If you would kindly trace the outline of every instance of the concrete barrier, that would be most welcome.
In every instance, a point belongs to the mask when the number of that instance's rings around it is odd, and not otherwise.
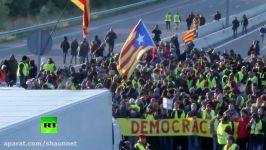
[[[212,33],[216,32],[220,30],[223,30],[225,26],[225,18],[220,19],[222,20],[217,21],[213,21],[206,24],[204,26],[200,26],[198,29],[198,38],[203,37]],[[246,14],[246,16],[250,19],[256,16],[261,14],[262,13],[266,12],[266,4],[259,6],[245,11],[234,15],[231,15],[229,19],[230,27],[233,20],[235,16],[236,17],[240,20],[241,20],[243,15]],[[182,41],[182,37],[186,32],[186,31],[184,32],[180,32],[182,33],[178,34],[179,40],[180,42],[184,42]]]
[[[220,30],[220,31],[210,34],[202,38],[199,38],[194,41],[195,47],[200,48],[204,48],[211,47],[221,42],[229,39],[233,37],[233,34],[232,27],[228,27],[228,28]],[[266,22],[266,12],[263,13],[254,17],[250,19],[249,20],[249,24],[247,28],[247,29],[251,29],[261,25],[262,24]],[[242,32],[242,26],[240,26],[238,30],[238,34]]]

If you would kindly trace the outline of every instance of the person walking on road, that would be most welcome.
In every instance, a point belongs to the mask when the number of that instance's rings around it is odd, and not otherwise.
[[[85,63],[86,57],[88,56],[89,48],[89,44],[85,38],[80,46],[79,53],[78,54],[80,63]]]
[[[108,31],[105,37],[105,40],[108,45],[109,45],[109,49],[107,57],[108,56],[112,56],[113,55],[113,51],[115,42],[115,39],[117,39],[117,34],[113,31],[112,27],[109,32]]]
[[[61,44],[61,46],[60,46],[63,51],[63,63],[65,64],[66,63],[66,59],[68,51],[70,47],[70,45],[68,41],[66,36],[65,35],[64,40]]]
[[[242,29],[242,34],[246,34],[247,33],[248,19],[245,14],[244,16],[243,14],[243,17],[241,21]]]
[[[239,22],[236,16],[235,18],[232,22],[232,23],[233,37],[236,38],[237,36],[237,30],[239,26],[240,23]]]
[[[180,14],[179,16],[178,11],[174,16],[174,22],[176,26],[176,30],[178,30],[179,25],[181,21]]]
[[[166,30],[170,30],[171,28],[171,26],[172,16],[170,12],[169,12],[165,15],[166,29]]]
[[[79,45],[76,38],[71,42],[71,58],[70,62],[72,65],[73,57],[76,65],[77,62],[76,62],[78,51],[78,47]]]
[[[264,41],[264,36],[266,32],[266,27],[263,25],[260,29],[261,43],[265,42]]]
[[[159,25],[156,25],[152,32],[154,34],[153,39],[155,43],[155,44],[159,44],[159,43],[161,40],[160,36],[162,33],[160,29],[159,30]]]

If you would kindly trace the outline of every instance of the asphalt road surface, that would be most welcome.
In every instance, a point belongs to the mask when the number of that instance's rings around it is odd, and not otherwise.
[[[143,20],[149,30],[152,30],[157,23],[163,31],[162,38],[168,37],[176,33],[176,30],[166,31],[165,28],[164,17],[167,12],[172,12],[172,14],[178,11],[181,16],[181,21],[185,21],[180,24],[179,32],[186,31],[186,26],[185,19],[192,10],[195,14],[199,13],[202,14],[206,17],[206,21],[209,22],[213,21],[213,15],[217,9],[222,13],[222,18],[225,13],[225,1],[219,0],[167,0],[167,1],[152,5],[142,7],[132,11],[92,22],[90,28],[90,34],[88,38],[90,42],[94,35],[99,35],[100,39],[102,39],[111,26],[118,35],[118,39],[116,40],[116,44],[115,51],[118,52],[120,51],[123,44],[130,32],[140,18]],[[78,38],[79,41],[81,41],[82,37],[81,25],[73,27],[56,31],[53,37],[53,47],[50,53],[45,56],[46,58],[50,57],[54,59],[57,65],[62,65],[62,52],[59,46],[64,36],[68,36],[70,41],[74,38]],[[19,61],[23,55],[29,55],[31,58],[36,59],[36,56],[31,55],[27,48],[26,43],[26,39],[22,39],[20,40],[14,41],[2,44],[0,44],[0,59],[8,58],[11,54],[15,54],[16,57]],[[234,0],[230,2],[230,15],[236,14],[252,8],[262,4],[266,3],[266,0]],[[70,55],[68,55],[67,64],[70,60]]]
[[[261,55],[265,55],[266,49],[266,44],[265,39],[263,43],[262,44],[261,39],[259,31],[260,28],[257,28],[257,29],[250,31],[248,31],[248,33],[244,35],[239,34],[240,36],[239,37],[229,41],[220,45],[215,48],[216,51],[220,51],[223,52],[224,50],[228,50],[228,52],[232,49],[236,51],[236,52],[241,54],[243,58],[247,57],[247,53],[251,45],[253,40],[258,40],[260,43],[260,53]]]

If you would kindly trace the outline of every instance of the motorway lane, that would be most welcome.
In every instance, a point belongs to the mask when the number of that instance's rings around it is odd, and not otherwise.
[[[218,0],[169,0],[162,3],[154,5],[149,6],[125,13],[104,19],[99,20],[91,22],[91,28],[89,40],[90,42],[94,34],[98,34],[101,40],[110,27],[113,27],[116,32],[118,33],[118,37],[116,47],[116,51],[119,51],[130,31],[139,19],[140,17],[144,21],[150,31],[151,31],[155,24],[159,24],[163,32],[162,38],[167,37],[175,33],[175,30],[169,31],[165,31],[164,17],[165,13],[169,11],[173,13],[177,11],[181,14],[182,21],[184,21],[188,14],[192,11],[195,13],[201,13],[207,18],[207,22],[212,21],[212,17],[213,13],[217,10],[221,10],[221,14],[226,14],[222,10],[225,6],[224,1]],[[56,60],[56,63],[62,65],[62,60],[61,51],[59,45],[65,35],[71,40],[75,37],[81,40],[81,26],[77,26],[57,31],[56,32],[53,38],[54,40],[54,44],[52,50],[46,57],[51,57]],[[29,55],[26,45],[26,39],[16,41],[12,42],[3,44],[0,45],[0,59],[9,57],[12,52],[20,59],[22,55]],[[235,0],[231,1],[230,14],[235,14],[251,8],[266,2],[263,0]],[[182,22],[180,28],[180,32],[184,31],[186,28],[185,22]],[[32,58],[36,58],[35,56],[31,56]]]
[[[265,40],[264,43],[261,43],[261,40],[259,31],[260,27],[256,29],[248,32],[247,34],[240,36],[237,38],[233,40],[231,40],[216,47],[215,50],[223,52],[224,50],[228,50],[228,51],[232,49],[236,52],[240,54],[241,54],[242,58],[246,58],[247,57],[247,53],[251,45],[253,40],[258,40],[260,41],[260,45],[261,51],[260,50],[261,55],[265,55],[266,51],[266,44]]]

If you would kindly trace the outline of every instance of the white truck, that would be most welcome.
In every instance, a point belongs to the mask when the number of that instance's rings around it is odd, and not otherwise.
[[[86,150],[90,149],[97,150],[117,150],[121,138],[118,125],[116,123],[112,123],[116,120],[112,117],[112,108],[111,93],[106,90],[87,90],[81,91],[59,90],[22,90],[0,89],[0,149],[3,150],[9,149],[16,150],[62,150]]]

